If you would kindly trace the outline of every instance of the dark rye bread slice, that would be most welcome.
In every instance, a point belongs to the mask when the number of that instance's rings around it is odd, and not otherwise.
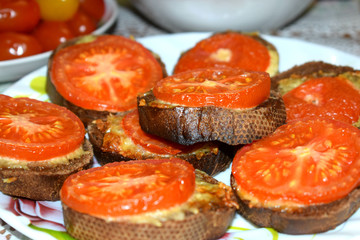
[[[360,206],[360,187],[356,188],[346,196],[338,200],[326,204],[322,204],[307,206],[290,211],[287,211],[283,209],[273,209],[265,207],[260,207],[250,206],[248,200],[243,200],[236,190],[238,186],[233,176],[231,176],[231,185],[238,200],[239,206],[238,213],[259,227],[270,227],[282,233],[293,234],[311,234],[324,232],[333,229],[344,222],[354,214]]]
[[[63,207],[64,222],[68,233],[77,239],[82,240],[109,240],[117,239],[128,240],[167,240],[171,239],[182,240],[214,240],[223,236],[233,220],[237,206],[235,197],[230,190],[223,201],[213,201],[206,204],[201,204],[202,199],[198,199],[199,206],[197,211],[184,211],[184,218],[179,220],[169,219],[161,220],[161,224],[154,224],[150,222],[140,222],[117,219],[105,219],[78,212],[64,204]],[[218,185],[222,183],[200,171],[196,171],[197,177],[202,179],[202,181]]]
[[[92,163],[93,155],[92,147],[89,141],[85,139],[83,144],[83,148],[85,152],[80,158],[71,159],[66,163],[45,164],[43,161],[39,162],[31,162],[27,165],[28,169],[20,168],[0,168],[0,191],[8,195],[36,200],[47,201],[55,201],[60,199],[59,192],[66,178],[72,174],[91,167]]]
[[[272,89],[275,89],[279,91],[281,95],[283,95],[290,90],[298,86],[302,83],[310,78],[315,78],[327,76],[336,76],[348,72],[352,72],[355,70],[351,67],[347,66],[340,66],[327,63],[320,61],[313,61],[298,65],[291,68],[272,77]]]
[[[231,145],[247,144],[257,139],[259,139],[273,132],[276,128],[285,123],[286,119],[285,107],[281,96],[275,91],[271,91],[268,99],[254,108],[248,109],[237,109],[223,108],[211,106],[201,107],[189,107],[164,103],[157,100],[151,91],[150,91],[138,97],[138,107],[140,123],[141,127],[144,131],[184,145],[190,145],[199,142],[219,141]]]
[[[98,119],[105,119],[111,112],[107,111],[103,111],[83,108],[78,106],[75,104],[67,100],[57,91],[55,86],[51,80],[50,74],[52,67],[53,58],[56,53],[62,49],[75,44],[81,44],[82,42],[91,41],[92,38],[96,37],[96,35],[92,36],[83,36],[72,39],[65,42],[59,45],[52,53],[49,59],[47,66],[47,70],[46,91],[48,96],[51,102],[56,104],[67,108],[71,111],[75,113],[85,125],[85,127],[92,121]],[[165,65],[162,61],[159,55],[152,52],[154,56],[161,66],[162,67],[163,75],[167,76]]]
[[[117,150],[121,144],[114,139],[114,141],[110,150],[109,147],[103,147],[104,137],[111,127],[110,124],[115,124],[105,120],[99,119],[89,124],[87,128],[89,139],[93,146],[94,154],[100,165],[104,165],[112,162],[127,161],[137,159],[154,159],[174,157],[182,159],[192,164],[196,168],[212,176],[228,168],[234,155],[234,149],[227,145],[219,143],[207,143],[197,147],[189,146],[187,151],[184,151],[178,154],[172,155],[163,155],[149,152],[145,149],[139,150],[142,146],[137,146],[132,142],[132,152],[124,151],[121,153]],[[129,139],[127,142],[127,147],[129,150]]]

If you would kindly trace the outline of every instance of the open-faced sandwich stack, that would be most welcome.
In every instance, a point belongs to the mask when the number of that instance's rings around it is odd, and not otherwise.
[[[282,98],[277,92],[270,89],[271,82],[268,72],[246,71],[236,68],[207,68],[182,72],[167,77],[157,82],[152,90],[138,97],[138,106],[140,125],[145,132],[185,145],[193,144],[198,142],[219,141],[231,145],[246,144],[269,134],[285,122],[286,114]]]
[[[194,169],[192,165],[182,159],[162,159],[142,160],[112,163],[104,166],[83,171],[68,178],[61,189],[61,199],[63,207],[64,221],[69,234],[79,240],[101,240],[112,239],[135,240],[173,239],[182,240],[214,240],[224,235],[234,216],[237,206],[236,199],[231,188],[200,171]]]
[[[52,102],[66,107],[75,113],[86,125],[93,120],[104,118],[110,113],[126,112],[136,107],[136,98],[138,94],[150,90],[154,83],[166,75],[165,69],[159,57],[134,40],[120,36],[112,35],[103,35],[101,36],[87,36],[74,39],[67,42],[59,46],[52,55],[48,64],[47,92]]]
[[[85,127],[77,116],[65,108],[49,103],[27,98],[13,98],[0,94],[0,191],[11,196],[27,198],[35,200],[59,200],[59,192],[65,179],[72,174],[91,166],[93,153],[91,144],[85,138]]]

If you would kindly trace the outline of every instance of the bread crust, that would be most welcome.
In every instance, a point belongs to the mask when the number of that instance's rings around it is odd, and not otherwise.
[[[184,145],[190,145],[199,142],[219,141],[231,145],[247,144],[257,139],[259,139],[273,132],[276,128],[285,123],[286,117],[285,106],[281,96],[275,91],[271,91],[268,99],[254,108],[242,110],[238,109],[223,108],[211,106],[201,107],[188,107],[163,103],[159,104],[155,103],[156,98],[151,91],[138,97],[138,106],[139,118],[141,127],[144,131]]]
[[[212,176],[228,168],[231,162],[234,155],[234,149],[231,147],[224,144],[216,143],[210,143],[203,146],[202,149],[209,149],[203,154],[196,154],[197,148],[193,149],[189,146],[189,151],[171,156],[167,155],[163,155],[151,153],[152,156],[144,155],[138,157],[135,159],[163,158],[175,157],[180,158],[189,162],[196,168]],[[103,140],[105,135],[106,129],[101,129],[97,123],[101,125],[105,125],[107,121],[98,119],[100,120],[94,121],[88,125],[88,131],[89,139],[93,146],[95,156],[100,165],[104,165],[108,163],[114,162],[134,160],[135,158],[131,156],[124,155],[118,152],[106,150],[102,148],[103,144]]]
[[[239,205],[238,213],[251,222],[260,227],[270,227],[282,233],[293,234],[311,234],[324,232],[333,229],[351,217],[360,206],[360,187],[356,188],[345,197],[330,203],[307,206],[294,210],[288,211],[277,209],[272,209],[265,207],[260,207],[250,206],[248,200],[243,200],[236,190],[238,186],[233,175],[231,175],[231,186],[237,198]]]
[[[106,220],[101,218],[78,212],[64,204],[63,207],[64,220],[67,231],[75,238],[81,240],[105,240],[109,239],[114,240],[118,239],[125,240],[167,240],[171,239],[184,240],[214,240],[219,238],[224,234],[234,218],[236,206],[227,206],[222,203],[214,203],[208,208],[199,208],[198,213],[188,212],[183,220],[166,220],[161,222],[161,226],[149,223],[139,223],[120,220]],[[218,181],[202,173],[200,173],[207,182],[214,183],[218,183]],[[235,196],[230,192],[232,201],[236,202]]]
[[[107,116],[114,112],[105,111],[101,111],[83,108],[78,106],[75,104],[65,99],[56,89],[56,88],[52,82],[50,74],[52,69],[52,64],[54,55],[59,51],[64,48],[80,43],[86,38],[97,37],[96,35],[92,36],[78,37],[65,42],[59,45],[52,53],[49,59],[47,67],[47,71],[46,90],[48,96],[51,102],[56,104],[67,108],[71,111],[75,113],[85,125],[85,128],[89,124],[94,120],[99,119],[106,119]],[[163,73],[164,77],[167,76],[165,65],[157,54],[153,53],[153,57],[154,56],[161,66]]]
[[[60,199],[59,192],[65,179],[72,174],[91,167],[93,156],[93,152],[92,147],[89,141],[85,139],[83,144],[83,148],[87,152],[79,158],[69,160],[69,162],[65,164],[57,164],[54,166],[45,166],[40,163],[36,162],[28,165],[28,169],[18,168],[4,169],[0,169],[0,191],[8,195],[36,200],[47,201],[55,201]]]

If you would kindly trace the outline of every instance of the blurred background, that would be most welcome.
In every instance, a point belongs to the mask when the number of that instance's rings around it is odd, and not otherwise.
[[[236,6],[227,10],[234,12],[228,17],[229,26],[241,26],[240,22],[246,22],[250,18],[254,21],[260,20],[259,27],[262,33],[286,37],[302,39],[308,41],[336,48],[343,51],[360,56],[360,0],[319,0],[315,1],[301,0],[288,0],[284,1],[266,0],[226,0],[221,2],[209,0],[188,0],[188,2],[192,2],[192,8],[186,7],[185,4],[177,5],[180,1],[186,4],[187,0],[175,1],[177,0],[118,0],[119,6],[119,15],[115,32],[117,34],[130,35],[137,37],[168,33],[171,32],[171,26],[163,27],[170,22],[175,22],[179,25],[184,24],[184,28],[190,28],[188,23],[184,20],[178,19],[177,15],[166,14],[166,16],[159,15],[167,11],[162,9],[167,7],[175,10],[180,13],[182,8],[188,10],[182,14],[187,17],[192,16],[192,20],[195,29],[195,22],[210,17],[203,14],[205,8],[200,5],[209,4],[214,4],[216,10],[215,14],[224,11],[226,5],[232,3]],[[246,5],[248,14],[244,13],[246,16],[235,16],[239,12],[243,13],[238,8],[242,5]],[[277,25],[279,28],[267,28],[261,25],[261,21],[266,25]],[[253,13],[252,6],[247,2],[258,3]],[[226,17],[216,16],[220,24]],[[178,31],[182,29],[173,27],[173,31]],[[263,16],[268,14],[270,15],[262,21]],[[210,30],[209,26],[205,26],[204,30]],[[238,24],[231,19],[238,19]],[[164,2],[168,2],[168,5],[163,5]],[[207,10],[212,10],[208,5]],[[272,19],[276,17],[276,23]],[[219,29],[214,26],[215,31]],[[167,22],[163,20],[166,18]],[[283,20],[282,24],[279,23]]]

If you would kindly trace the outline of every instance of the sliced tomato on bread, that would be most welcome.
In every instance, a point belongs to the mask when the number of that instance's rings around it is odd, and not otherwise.
[[[238,152],[233,163],[232,172],[240,187],[249,194],[253,193],[257,199],[270,205],[273,201],[275,208],[277,200],[289,208],[293,206],[290,204],[305,205],[330,202],[346,196],[349,192],[358,186],[360,181],[360,160],[359,156],[360,142],[360,130],[350,125],[340,122],[323,119],[311,119],[303,121],[299,120],[291,122],[278,128],[274,133],[244,148]]]
[[[99,168],[93,168],[79,173],[69,177],[65,182],[61,190],[61,200],[68,206],[80,212],[96,216],[117,217],[144,213],[173,207],[184,202],[193,194],[195,186],[195,174],[194,169],[191,164],[179,159],[166,159],[162,160],[142,160],[123,162],[111,163]]]
[[[121,36],[111,35],[104,35],[102,36],[87,36],[62,45],[56,50],[49,63],[49,73],[50,79],[56,90],[64,99],[77,106],[84,109],[113,112],[126,111],[136,107],[136,98],[139,93],[145,92],[152,88],[153,84],[163,77],[163,69],[161,64],[152,53],[139,43],[133,40]],[[50,90],[50,99],[54,98]]]
[[[248,33],[230,32],[217,33],[199,42],[193,47],[182,54],[174,68],[174,73],[201,68],[218,67],[226,67],[241,68],[250,71],[265,71],[272,75],[278,72],[278,63],[279,59],[277,51],[275,47],[256,33]]]
[[[158,99],[170,103],[191,107],[195,107],[212,106],[228,108],[251,108],[256,106],[265,101],[270,96],[270,87],[271,83],[269,74],[265,72],[246,71],[236,68],[206,68],[183,72],[169,76],[157,82],[153,89],[153,94]]]
[[[359,206],[360,160],[360,130],[348,124],[342,122],[324,118],[309,118],[301,120],[294,120],[280,127],[272,134],[239,150],[233,161],[232,170],[232,185],[238,196],[243,207],[242,215],[261,226],[272,227],[282,232],[297,233],[309,233],[325,231],[335,227],[353,214]],[[263,218],[259,217],[262,211]],[[272,215],[271,219],[266,216]]]
[[[200,239],[206,240],[217,239],[224,235],[230,225],[238,206],[234,195],[230,187],[216,180],[203,172],[194,169],[191,164],[176,158],[157,160],[140,160],[112,163],[75,174],[69,177],[64,184],[61,191],[61,198],[65,225],[69,234],[77,239],[92,239],[96,240],[113,239],[151,240],[160,238],[189,240]]]
[[[125,115],[121,122],[124,130],[127,135],[132,139],[134,143],[139,145],[149,151],[153,153],[160,154],[169,154],[174,155],[180,153],[187,148],[183,145],[177,144],[147,133],[142,130],[139,123],[139,116],[137,110],[133,110],[133,111]]]
[[[343,77],[321,77],[319,78],[313,78],[308,80],[297,87],[286,93],[283,97],[287,112],[287,120],[289,121],[295,119],[312,116],[323,117],[328,117],[337,120],[343,121],[351,124],[359,121],[360,113],[360,92],[350,81]]]
[[[219,141],[231,145],[247,144],[272,132],[286,121],[286,114],[283,100],[279,93],[271,89],[271,79],[267,72],[247,71],[236,68],[207,68],[181,72],[164,78],[156,83],[152,90],[138,97],[139,122],[143,131],[183,145],[190,145],[200,142]]]
[[[51,103],[43,102],[34,99],[24,98],[14,98],[4,95],[0,95],[0,157],[10,158],[15,160],[38,161],[59,157],[71,153],[81,146],[83,142],[85,134],[85,130],[84,126],[78,117],[70,111],[63,107]]]

